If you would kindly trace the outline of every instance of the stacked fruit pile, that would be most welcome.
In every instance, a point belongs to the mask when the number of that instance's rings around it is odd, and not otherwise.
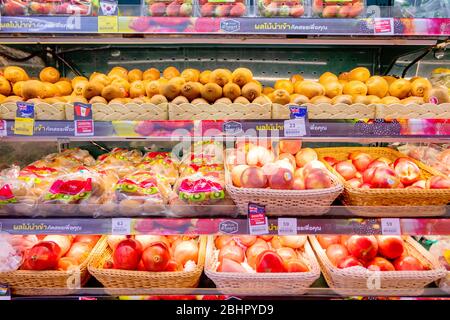
[[[190,271],[195,270],[198,262],[199,250],[198,236],[177,235],[173,236],[143,235],[137,235],[135,236],[108,236],[107,240],[109,246],[113,252],[112,259],[105,262],[103,266],[104,269],[115,269],[145,271],[159,272],[170,271]]]
[[[265,188],[291,190],[317,189],[330,188],[332,185],[332,180],[329,172],[323,164],[318,159],[317,153],[312,148],[301,148],[302,145],[300,140],[283,140],[279,142],[277,154],[268,146],[255,145],[252,143],[237,144],[237,149],[227,151],[226,163],[228,168],[231,172],[231,179],[234,186],[246,188]]]
[[[18,269],[23,270],[56,270],[65,271],[77,268],[85,261],[101,236],[91,235],[92,236],[83,235],[74,236],[66,235],[58,235],[18,236],[12,236],[8,239],[8,243],[12,248],[17,258],[16,261],[22,261],[18,264],[14,264],[16,268],[10,269],[9,267],[8,271],[13,271]],[[4,265],[0,265],[0,269],[3,271],[7,263],[10,268],[11,266],[11,260]]]
[[[294,17],[294,18],[303,16],[305,13],[305,5],[303,0],[284,1],[262,0],[258,0],[258,6],[259,16],[268,17]]]
[[[203,0],[199,0],[200,16],[205,17],[239,17],[247,15],[248,5],[249,0],[231,0],[233,1],[225,0],[213,1]]]
[[[321,0],[312,0],[312,11],[315,16],[326,18],[355,18],[359,16],[363,13],[364,9],[364,0],[337,1]]]
[[[238,272],[242,273],[255,272],[275,273],[286,272],[309,272],[308,263],[303,254],[303,249],[308,236],[243,236],[218,236],[215,241],[217,260],[218,265],[216,267],[218,272]]]
[[[177,17],[188,17],[192,15],[193,9],[192,0],[186,0],[178,1],[180,0],[170,1],[165,1],[145,0],[146,10],[148,15],[156,17],[164,16]]]
[[[326,254],[331,263],[335,266],[341,269],[353,267],[364,267],[371,271],[420,271],[428,269],[418,259],[408,254],[405,248],[404,243],[402,238],[398,236],[359,236],[355,235],[351,236],[324,235],[322,236],[316,236],[323,250],[326,250]]]
[[[427,179],[424,178],[420,169],[414,161],[406,157],[399,157],[393,162],[383,156],[375,159],[370,155],[364,152],[353,152],[348,155],[348,160],[338,161],[334,158],[329,156],[322,158],[347,181],[347,184],[353,188],[369,189],[374,188],[395,188],[418,189],[446,189],[450,188],[450,179],[442,176],[432,176]]]

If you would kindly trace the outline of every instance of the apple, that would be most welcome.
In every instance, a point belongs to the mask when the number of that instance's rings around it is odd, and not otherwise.
[[[149,14],[152,16],[164,16],[164,15],[166,11],[166,4],[162,2],[154,2],[149,8]]]
[[[423,265],[421,264],[419,260],[414,257],[405,255],[400,257],[395,260],[394,261],[393,265],[394,263],[395,270],[400,271],[423,271],[424,269]]]
[[[347,248],[342,245],[338,244],[331,244],[326,250],[326,254],[329,259],[333,265],[338,266],[341,261],[347,257],[348,257],[349,253],[347,249]]]
[[[230,259],[240,263],[244,262],[245,257],[243,249],[240,247],[235,245],[229,244],[230,245],[226,245],[220,249],[218,260],[219,258],[219,261],[223,261],[223,259]]]
[[[305,10],[303,6],[299,5],[290,8],[290,16],[293,17],[299,17],[304,15]]]
[[[368,168],[363,172],[362,177],[362,182],[365,183],[370,184],[373,178],[375,170],[378,167],[370,167],[372,168]],[[385,166],[380,166],[383,167],[387,167]]]
[[[389,259],[394,259],[399,257],[403,254],[404,248],[403,239],[399,236],[377,236],[378,248],[380,254],[385,257]]]
[[[215,9],[215,5],[212,3],[207,3],[202,5],[201,6],[201,16],[206,17],[210,17],[214,16]]]
[[[326,167],[321,161],[317,160],[313,160],[309,162],[302,168],[303,170],[303,175],[306,176],[312,171],[316,169],[325,170],[323,171],[328,172]]]
[[[367,169],[369,165],[373,160],[371,156],[369,154],[361,152],[354,152],[349,154],[349,159],[353,161],[352,162],[355,167],[358,171],[362,172]]]
[[[251,166],[242,171],[241,178],[240,177],[242,187],[247,188],[265,188],[267,185],[267,178],[262,169],[258,167],[255,166]]]
[[[277,160],[288,160],[291,164],[294,171],[296,167],[296,163],[295,158],[292,154],[288,153],[280,153],[276,159]]]
[[[383,162],[388,166],[393,162],[391,160],[385,157],[380,157],[375,160]]]
[[[433,176],[429,178],[426,183],[427,188],[434,189],[449,189],[450,187],[450,179],[445,177],[439,176]]]
[[[331,157],[327,156],[322,159],[327,162],[329,165],[333,167],[337,162],[338,164],[338,160],[333,157]]]
[[[367,269],[373,271],[395,271],[395,269],[392,263],[386,259],[381,257],[376,257],[366,264]]]
[[[387,165],[384,161],[381,161],[377,159],[373,161],[368,165],[368,166],[366,170],[371,168],[380,167],[388,167],[388,163]]]
[[[396,159],[394,163],[394,170],[397,175],[400,179],[400,182],[404,184],[405,185],[409,185],[419,180],[420,178],[420,173],[421,173],[419,168],[414,162],[407,158],[403,157]]]
[[[363,264],[358,260],[352,256],[347,256],[347,257],[341,260],[337,267],[341,269],[357,266],[359,266],[363,267]]]
[[[323,249],[327,249],[331,244],[340,244],[340,236],[338,235],[319,235],[318,234],[317,239],[319,243]]]
[[[335,5],[329,5],[324,8],[322,12],[322,16],[325,18],[331,18],[336,16],[338,12],[339,8],[339,6]]]
[[[302,141],[300,140],[280,140],[279,145],[280,154],[281,153],[288,153],[292,155],[296,155],[301,149],[302,145]]]
[[[379,168],[375,168],[371,182],[371,186],[374,188],[396,188],[400,185],[400,180],[397,176],[394,170],[391,169],[386,167],[377,167]]]
[[[415,182],[410,186],[408,187],[414,187],[422,189],[426,189],[426,180],[419,180]]]
[[[220,17],[224,17],[229,15],[231,9],[231,5],[225,4],[218,4],[216,7],[215,12],[215,16]]]
[[[372,188],[371,184],[365,183],[364,183],[359,187],[362,189],[371,189]]]
[[[305,181],[304,181],[303,177],[299,177],[294,175],[294,179],[292,187],[293,190],[304,190],[306,189],[305,185]]]
[[[366,236],[352,235],[347,241],[347,248],[350,254],[359,260],[368,261],[372,259],[377,255],[378,249],[378,244],[376,238],[373,236]]]
[[[190,3],[183,3],[180,8],[179,16],[184,17],[188,17],[192,15],[192,9],[193,11],[192,4]]]
[[[334,168],[345,180],[349,180],[354,178],[356,174],[357,170],[353,164],[350,160],[344,160],[335,164]]]
[[[242,173],[250,166],[246,165],[237,165],[232,169],[231,174],[233,185],[237,187],[242,187],[242,180],[241,182]]]
[[[332,186],[332,182],[330,177],[328,173],[326,171],[319,169],[313,169],[305,178],[305,188],[308,189],[322,189],[329,188]]]
[[[350,187],[355,188],[360,188],[363,183],[361,180],[362,179],[354,178],[347,181],[347,182]]]
[[[295,157],[297,166],[301,168],[301,167],[305,166],[308,162],[315,160],[318,160],[318,156],[316,152],[311,148],[302,148],[304,149],[300,149],[300,151],[296,153]]]
[[[174,1],[167,6],[166,11],[166,15],[168,16],[175,17],[179,16],[181,5],[175,1]]]
[[[293,171],[285,168],[279,167],[273,174],[268,177],[268,181],[270,189],[282,189],[287,190],[292,189],[293,181],[294,183],[294,178]]]
[[[352,236],[348,235],[341,235],[340,238],[340,244],[345,245],[343,246],[347,246],[347,243],[348,239]]]
[[[259,166],[261,167],[268,163],[273,162],[275,157],[273,153],[266,148],[261,146],[257,146],[253,148],[252,148],[248,151],[246,159],[247,159],[247,164],[253,166]]]
[[[276,165],[276,166],[284,168],[289,170],[293,172],[295,171],[295,165],[293,166],[291,162],[287,159],[286,158],[282,160],[278,160],[273,163]]]
[[[224,258],[220,263],[219,267],[217,269],[218,272],[223,272],[242,273],[247,273],[247,270],[239,263],[233,260]]]
[[[235,3],[234,6],[233,4],[229,13],[230,16],[234,17],[238,17],[243,16],[246,12],[246,6],[242,3]]]

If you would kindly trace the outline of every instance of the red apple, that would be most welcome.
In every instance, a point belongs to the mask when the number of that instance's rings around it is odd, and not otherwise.
[[[403,254],[404,248],[403,239],[399,236],[379,236],[377,237],[378,247],[379,253],[383,256],[389,259],[394,259],[399,257]]]
[[[347,247],[347,243],[348,239],[352,236],[348,235],[341,235],[340,238],[340,244],[341,244]]]
[[[371,189],[372,188],[371,184],[365,183],[364,183],[359,187],[362,189]]]
[[[377,160],[372,161],[368,166],[366,170],[371,168],[380,167],[388,167],[388,164],[385,163],[387,162],[381,161],[377,159]]]
[[[322,12],[322,16],[325,18],[331,18],[336,17],[339,9],[339,6],[335,5],[330,5],[325,7]]]
[[[180,10],[181,5],[175,1],[174,1],[167,6],[166,11],[166,15],[168,16],[172,16],[174,17],[179,16]]]
[[[353,161],[352,162],[355,167],[358,171],[362,172],[367,169],[369,165],[373,160],[371,156],[369,154],[361,152],[354,152],[349,154],[349,159]]]
[[[154,2],[149,8],[149,14],[152,16],[164,16],[164,15],[166,11],[166,4],[161,2]]]
[[[332,157],[327,156],[322,159],[327,162],[329,165],[333,167],[337,162],[338,164],[338,160]]]
[[[426,189],[426,180],[419,180],[415,182],[410,186],[408,187],[414,187],[422,189]]]
[[[301,168],[302,167],[306,165],[309,162],[313,160],[317,160],[318,158],[317,153],[311,148],[304,148],[297,152],[295,156],[297,166]]]
[[[378,249],[378,244],[376,238],[373,236],[365,236],[353,235],[348,239],[347,244],[347,248],[350,254],[359,260],[368,261],[372,259],[377,255]]]
[[[207,3],[202,5],[201,6],[201,16],[206,17],[211,17],[214,15],[215,9],[215,4],[211,3]]]
[[[282,160],[278,160],[273,163],[278,167],[284,168],[289,170],[292,171],[293,174],[295,170],[295,166],[292,166],[291,162],[286,158]]]
[[[305,188],[308,189],[322,189],[329,188],[332,186],[332,182],[330,176],[326,171],[319,169],[313,169],[305,178]]]
[[[394,170],[397,175],[400,179],[401,182],[405,185],[409,185],[419,180],[420,178],[420,173],[421,173],[419,168],[414,162],[407,158],[403,157],[396,159],[394,163]]]
[[[293,184],[294,180],[294,175],[292,171],[288,169],[279,167],[276,171],[276,172],[269,176],[268,179],[269,187],[272,189],[281,189],[288,190],[292,189]]]
[[[288,160],[291,165],[293,169],[294,171],[296,167],[296,163],[295,158],[292,154],[288,153],[281,153],[277,158],[277,160]]]
[[[304,15],[305,10],[303,6],[299,5],[300,6],[295,6],[290,8],[290,16],[293,17],[299,17]]]
[[[318,234],[317,239],[319,243],[323,249],[327,249],[331,244],[340,244],[340,236],[338,235],[319,235]]]
[[[336,164],[335,164],[334,168],[345,180],[349,180],[355,177],[355,175],[357,171],[355,167],[352,163],[351,161],[347,160],[339,162]]]
[[[348,250],[342,245],[338,244],[331,244],[326,250],[326,254],[329,259],[333,265],[338,266],[341,261],[346,258],[349,254]]]
[[[350,187],[355,188],[360,188],[363,183],[360,179],[354,178],[347,181],[347,182]]]
[[[392,163],[392,161],[385,157],[380,157],[375,160],[383,162],[388,166]]]
[[[394,264],[395,270],[400,271],[423,271],[424,269],[423,265],[421,264],[419,260],[414,257],[405,255],[400,257],[395,260],[394,259]]]
[[[303,170],[303,175],[306,176],[311,172],[314,170],[318,169],[328,172],[327,168],[326,167],[321,161],[317,160],[313,160],[309,162],[302,168]]]
[[[229,15],[233,17],[239,17],[244,15],[246,11],[246,6],[242,3],[237,3],[233,5],[232,6]]]
[[[336,266],[341,269],[357,266],[359,266],[363,267],[363,264],[358,260],[352,256],[347,256],[347,257],[340,261],[340,263]]]
[[[384,258],[380,257],[376,257],[369,262],[368,262],[366,266],[368,270],[375,271],[395,271],[395,269],[392,263]]]
[[[229,15],[231,9],[231,5],[221,3],[217,5],[215,11],[215,16],[220,17],[224,17]]]
[[[426,183],[427,188],[434,189],[449,189],[450,187],[450,179],[445,177],[439,176],[433,176],[429,178]]]
[[[389,168],[385,167],[377,167],[379,168],[375,168],[371,182],[371,186],[374,188],[396,188],[400,185],[400,181],[395,172],[395,171]]]
[[[267,185],[267,178],[262,169],[258,167],[252,166],[247,168],[242,172],[240,180],[243,188],[265,188]]]
[[[281,153],[288,153],[292,155],[293,155],[297,154],[300,150],[302,146],[302,141],[300,140],[280,140],[279,145],[280,154]]]
[[[375,170],[378,167],[372,167],[367,169],[363,172],[362,179],[363,183],[365,183],[370,184],[373,178]],[[387,166],[383,166],[381,167],[385,167]]]
[[[292,187],[293,190],[304,190],[306,189],[305,184],[305,182],[303,178],[302,177],[294,176],[294,179]]]

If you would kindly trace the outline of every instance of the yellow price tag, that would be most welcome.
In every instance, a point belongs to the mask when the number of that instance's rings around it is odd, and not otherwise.
[[[14,134],[19,135],[25,135],[32,136],[34,132],[34,119],[30,118],[15,118],[14,130]]]
[[[101,33],[114,33],[118,32],[118,17],[116,16],[98,16],[98,32]]]

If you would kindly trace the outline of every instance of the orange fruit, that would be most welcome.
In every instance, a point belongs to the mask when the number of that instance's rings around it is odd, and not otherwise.
[[[267,95],[273,92],[275,89],[271,87],[264,87],[262,93],[265,95]]]
[[[343,72],[339,74],[338,77],[339,80],[343,80],[347,81],[351,80],[349,78],[349,72]]]
[[[383,98],[388,93],[389,89],[389,85],[387,81],[383,78],[379,76],[372,76],[366,81],[366,85],[368,90],[368,94],[371,95],[375,95],[381,98]]]
[[[42,69],[39,75],[39,79],[43,82],[56,83],[60,78],[60,74],[58,70],[52,67],[47,67],[43,69]]]
[[[276,81],[274,87],[275,90],[280,90],[278,89],[286,90],[289,94],[293,94],[294,92],[294,85],[290,80],[284,79],[280,79]]]
[[[359,67],[352,69],[349,73],[349,80],[355,80],[363,82],[367,81],[371,75],[369,70],[367,68],[363,67]]]

